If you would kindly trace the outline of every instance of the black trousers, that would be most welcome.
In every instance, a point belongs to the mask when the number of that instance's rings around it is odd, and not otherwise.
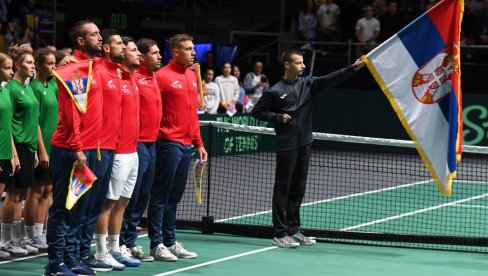
[[[301,224],[299,210],[305,194],[311,149],[311,144],[310,144],[297,149],[285,151],[278,151],[276,157],[276,169],[275,180],[272,203],[272,216],[274,231],[274,236],[280,238],[286,235],[293,235],[298,231]]]

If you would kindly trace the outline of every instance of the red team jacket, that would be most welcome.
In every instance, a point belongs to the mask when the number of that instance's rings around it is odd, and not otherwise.
[[[162,115],[161,97],[158,85],[153,75],[149,73],[146,67],[141,66],[132,74],[139,91],[140,107],[139,111],[140,117],[140,124],[138,142],[153,142],[157,141],[158,133]]]
[[[121,121],[121,111],[122,95],[119,80],[122,76],[122,72],[119,65],[101,58],[96,67],[100,82],[100,86],[103,94],[103,125],[100,142],[100,148],[107,150],[116,150],[117,146]]]
[[[154,74],[160,90],[162,102],[162,117],[159,130],[159,137],[169,140],[178,142],[184,145],[190,145],[193,143],[196,148],[203,147],[203,142],[201,138],[197,110],[197,80],[194,72],[170,60],[170,63],[159,70]]]
[[[139,91],[134,81],[129,72],[121,68],[120,89],[122,97],[121,104],[121,120],[120,129],[118,137],[118,143],[116,151],[117,154],[137,153],[137,145],[139,129]]]
[[[79,112],[65,88],[58,80],[59,121],[50,143],[54,146],[78,152],[82,150],[90,150],[99,148],[100,135],[102,128],[102,123],[100,119],[103,114],[103,103],[101,87],[99,85],[97,72],[93,71],[90,87],[90,91],[88,93],[87,112],[83,114]],[[76,49],[73,55],[80,60],[89,59]]]

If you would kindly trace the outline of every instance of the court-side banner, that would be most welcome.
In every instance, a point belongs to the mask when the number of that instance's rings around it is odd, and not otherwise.
[[[464,9],[464,0],[444,0],[416,19],[395,35],[372,51],[367,56],[367,65],[373,75],[390,102],[407,132],[416,145],[418,151],[431,175],[442,194],[449,197],[452,193],[452,180],[456,175],[456,167],[461,158],[462,140],[462,107],[460,83],[460,65],[459,52],[460,26]]]

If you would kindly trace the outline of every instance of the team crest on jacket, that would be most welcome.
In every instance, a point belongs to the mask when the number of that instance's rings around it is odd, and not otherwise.
[[[106,84],[108,88],[113,89],[117,88],[116,87],[113,81],[114,80],[110,80],[106,82],[108,83]]]
[[[452,83],[450,76],[453,71],[452,67],[453,65],[453,58],[448,54],[446,49],[438,54],[427,63],[417,70],[412,81],[412,90],[415,97],[419,102],[426,104],[431,104],[436,103],[449,93],[451,92]]]
[[[182,84],[177,80],[175,81],[174,81],[169,85],[172,86],[173,88],[177,88],[181,89],[182,88]]]

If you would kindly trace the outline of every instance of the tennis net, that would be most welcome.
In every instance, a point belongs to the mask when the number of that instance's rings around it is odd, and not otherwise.
[[[488,207],[487,147],[464,146],[463,159],[458,168],[458,175],[453,184],[453,195],[448,198],[441,195],[428,173],[412,142],[406,141],[315,133],[314,137],[306,193],[301,210],[302,227],[307,235],[316,236],[319,240],[393,246],[400,246],[482,252],[487,251],[488,233],[486,222]],[[253,127],[217,122],[201,122],[201,132],[210,158],[203,176],[203,201],[201,205],[196,203],[193,185],[193,177],[189,177],[185,194],[178,208],[178,227],[196,229],[206,233],[216,232],[267,237],[272,237],[271,202],[275,172],[275,145],[273,128]]]

